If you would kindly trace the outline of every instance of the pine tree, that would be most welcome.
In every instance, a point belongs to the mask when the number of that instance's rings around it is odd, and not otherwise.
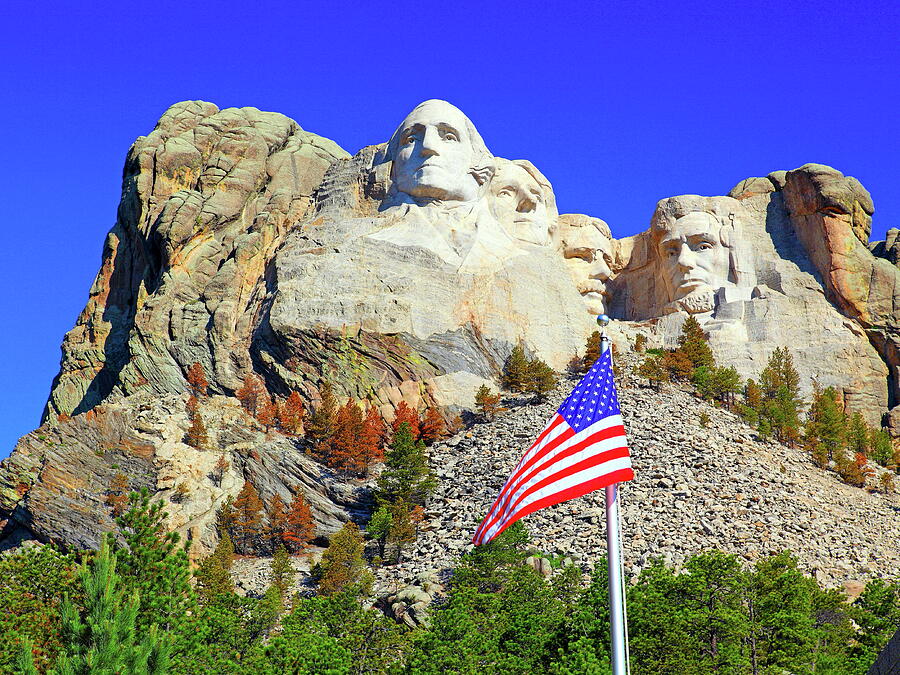
[[[361,595],[368,595],[373,581],[372,576],[368,571],[363,557],[364,541],[357,525],[349,521],[332,537],[329,546],[323,554],[320,564],[319,592],[325,595],[332,595],[343,591],[352,589]]]
[[[153,623],[159,624],[161,630],[169,630],[180,623],[193,605],[194,598],[190,584],[190,569],[188,557],[177,533],[168,531],[166,514],[161,501],[150,503],[150,495],[145,487],[140,492],[130,494],[130,508],[117,519],[119,545],[110,533],[111,548],[118,559],[118,569],[125,588],[130,592],[138,592],[140,599],[137,622],[142,631]]]
[[[187,378],[189,389],[192,395],[199,399],[205,397],[207,394],[209,384],[203,366],[198,362],[194,362],[188,371]]]
[[[445,437],[446,435],[446,425],[442,416],[435,407],[429,407],[426,412],[421,428],[421,437],[426,446],[429,446]]]
[[[230,467],[230,463],[227,461],[225,452],[223,451],[217,460],[214,466],[212,476],[217,487],[220,487],[225,473]]]
[[[408,426],[409,430],[412,435],[414,440],[418,440],[421,436],[420,419],[418,413],[408,405],[405,400],[401,400],[395,410],[395,416],[391,424],[392,431],[395,435],[397,431],[404,423]]]
[[[366,412],[361,442],[363,447],[363,452],[367,466],[374,462],[382,461],[384,457],[384,447],[386,432],[384,421],[378,411],[374,406],[370,406]]]
[[[277,589],[282,603],[285,603],[290,588],[293,583],[296,573],[291,561],[290,555],[282,543],[275,551],[270,568],[270,582],[273,587]]]
[[[393,522],[391,509],[386,506],[380,506],[372,515],[366,528],[366,532],[368,536],[376,540],[379,548],[379,557],[384,560],[387,539],[391,532]]]
[[[687,354],[679,349],[672,351],[666,351],[662,356],[663,367],[668,371],[670,378],[675,380],[684,381],[691,379],[696,368],[693,362]],[[699,366],[705,368],[709,368],[706,366]]]
[[[288,397],[284,400],[278,408],[278,424],[281,430],[286,433],[292,435],[300,435],[303,431],[303,423],[305,411],[303,402],[300,394],[296,391],[292,391]]]
[[[228,530],[223,530],[220,539],[213,553],[201,561],[197,569],[194,573],[197,590],[207,603],[217,595],[233,593],[233,585],[230,572],[234,557],[234,548]]]
[[[112,509],[112,516],[116,517],[122,514],[126,509],[129,500],[130,482],[127,476],[121,472],[117,472],[114,476],[110,484],[106,498],[106,502]]]
[[[422,507],[414,507],[402,499],[387,506],[391,519],[391,524],[385,543],[394,547],[394,563],[401,563],[403,551],[416,540],[417,534],[416,520],[413,516],[413,509]]]
[[[837,460],[838,456],[846,446],[846,419],[840,407],[836,390],[831,386],[823,390],[816,387],[813,394],[813,398],[808,417],[804,429],[804,444],[811,453],[816,464],[823,468],[832,460]]]
[[[683,324],[681,333],[678,339],[678,350],[686,356],[692,364],[693,368],[704,366],[711,368],[715,366],[715,361],[704,331],[695,317],[689,316]]]
[[[338,406],[330,382],[326,380],[322,384],[320,391],[320,404],[315,408],[310,416],[306,431],[308,436],[316,443],[322,443],[328,441],[334,432],[334,427]]]
[[[638,375],[648,380],[652,387],[658,391],[662,383],[669,381],[669,370],[664,366],[662,357],[652,354],[647,356],[638,369]]]
[[[776,348],[770,357],[766,367],[760,375],[760,384],[763,400],[761,417],[765,419],[765,425],[772,429],[780,442],[793,446],[799,439],[800,420],[799,416],[803,403],[799,395],[799,375],[793,365],[793,359],[787,348]],[[760,420],[760,432],[764,427],[764,421]]]
[[[277,415],[277,408],[275,402],[267,393],[263,392],[260,398],[260,402],[257,409],[256,418],[265,429],[267,434],[270,429],[275,423]]]
[[[601,332],[595,331],[587,338],[585,349],[585,355],[582,361],[582,372],[587,373],[601,355]]]
[[[550,366],[540,359],[529,360],[527,368],[527,379],[525,391],[534,394],[536,402],[544,399],[547,394],[555,388],[557,384],[556,374]]]
[[[368,467],[368,463],[363,445],[364,439],[364,421],[362,411],[357,403],[351,399],[338,410],[335,420],[333,435],[330,440],[328,453],[325,458],[328,465],[339,470],[359,475],[364,475]]]
[[[284,544],[294,553],[302,552],[316,536],[316,526],[310,509],[302,492],[298,489],[293,498],[286,514],[286,528],[282,536]]]
[[[250,372],[245,376],[242,387],[235,392],[235,395],[239,400],[244,409],[248,411],[252,416],[256,417],[264,396],[268,396],[262,381],[260,377],[254,373]]]
[[[646,350],[647,340],[646,335],[642,333],[638,333],[635,338],[633,346],[633,351],[638,353],[642,353]]]
[[[63,641],[66,651],[59,657],[55,671],[61,675],[90,675],[106,673],[136,673],[154,675],[168,672],[169,654],[168,642],[159,634],[156,623],[142,627],[137,620],[141,600],[136,591],[126,598],[120,577],[116,574],[117,558],[111,551],[108,541],[103,539],[99,553],[79,571],[84,593],[84,617],[67,597],[61,608]]]
[[[493,394],[487,385],[482,384],[477,391],[475,395],[475,402],[483,419],[487,421],[493,421],[497,413],[502,410],[500,405],[501,397],[499,394]]]
[[[866,422],[861,413],[857,411],[852,414],[849,419],[847,431],[847,441],[848,447],[854,454],[859,453],[868,454],[870,447],[870,430]]]
[[[380,504],[393,503],[402,500],[412,504],[424,504],[436,484],[428,464],[424,444],[420,441],[416,442],[411,434],[407,423],[403,423],[396,431],[389,450],[385,458],[385,467],[378,481],[376,495]]]
[[[185,436],[184,441],[186,444],[200,450],[206,449],[209,445],[208,433],[202,417],[199,413],[195,413],[192,417],[192,421]]]
[[[504,388],[514,392],[520,392],[524,391],[528,381],[528,360],[525,354],[523,345],[519,343],[513,349],[505,363],[501,379],[501,383]]]
[[[900,462],[900,450],[895,454],[892,440],[888,431],[884,429],[870,429],[868,442],[869,454],[875,462],[885,467]]]
[[[238,549],[243,553],[251,553],[254,549],[262,530],[262,518],[263,504],[257,491],[250,481],[245,481],[244,485],[234,501],[233,507],[234,511],[234,521],[233,528]]]
[[[286,506],[280,495],[276,493],[269,504],[268,511],[268,525],[266,529],[266,537],[269,549],[273,551],[284,542],[284,533],[288,530]]]

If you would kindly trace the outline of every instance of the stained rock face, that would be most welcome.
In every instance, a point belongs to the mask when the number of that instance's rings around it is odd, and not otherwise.
[[[119,397],[146,388],[158,394],[184,392],[186,370],[194,361],[203,364],[216,392],[237,388],[250,363],[248,348],[266,290],[264,280],[265,266],[289,227],[306,212],[313,192],[330,164],[347,155],[333,142],[306,132],[285,116],[250,108],[219,110],[210,103],[196,101],[176,104],[165,113],[152,133],[135,141],[126,160],[118,218],[104,245],[102,264],[83,313],[64,340],[61,371],[54,382],[44,417],[85,412],[110,396]]]
[[[822,386],[836,386],[850,409],[862,411],[874,425],[895,401],[897,385],[887,381],[899,362],[891,334],[897,319],[885,311],[893,302],[894,277],[900,270],[873,255],[866,246],[873,212],[871,198],[858,182],[822,165],[807,165],[796,170],[743,180],[725,197],[678,196],[660,201],[647,232],[618,242],[621,260],[617,276],[609,284],[612,316],[653,323],[663,342],[672,345],[686,316],[695,315],[705,327],[718,360],[735,366],[744,377],[757,377],[775,347],[790,347],[808,396],[813,378]],[[873,314],[883,322],[873,330]]]
[[[821,164],[745,179],[725,197],[675,196],[660,201],[646,232],[616,241],[605,221],[584,214],[559,214],[551,183],[529,160],[495,157],[469,117],[446,101],[429,100],[414,108],[393,131],[381,130],[372,139],[385,141],[350,154],[280,114],[193,101],[173,105],[148,136],[137,139],[126,159],[117,220],[104,245],[102,263],[84,310],[63,342],[61,369],[52,386],[41,428],[23,438],[0,469],[0,514],[5,538],[35,536],[77,547],[93,546],[112,523],[105,495],[116,473],[170,501],[170,522],[191,541],[198,556],[215,544],[215,510],[250,480],[265,499],[306,494],[321,534],[328,535],[349,519],[364,519],[369,497],[367,485],[332,474],[308,456],[303,441],[265,434],[238,406],[233,395],[250,372],[262,377],[269,393],[282,396],[297,390],[309,405],[316,405],[323,380],[333,383],[338,396],[360,399],[390,420],[401,400],[419,409],[437,405],[452,413],[474,406],[473,394],[482,383],[492,385],[516,342],[560,371],[583,346],[600,312],[653,331],[659,344],[672,345],[689,314],[702,321],[719,362],[735,365],[744,377],[756,377],[776,347],[791,347],[804,383],[837,386],[847,405],[875,423],[900,400],[897,231],[870,245],[873,201],[859,182]],[[185,445],[188,367],[201,363],[211,386],[200,411],[211,436],[206,450]],[[230,469],[218,477],[214,467],[224,454]],[[900,408],[886,417],[900,434]]]

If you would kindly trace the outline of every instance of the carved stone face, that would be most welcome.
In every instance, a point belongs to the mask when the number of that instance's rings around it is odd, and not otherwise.
[[[504,162],[499,164],[490,186],[492,211],[495,217],[510,234],[517,239],[540,245],[549,245],[551,223],[545,196],[542,187],[524,167],[512,162]]]
[[[575,223],[560,218],[561,237],[563,244],[563,252],[570,274],[590,313],[594,315],[599,315],[605,312],[608,296],[606,283],[612,275],[611,266],[613,262],[613,241],[592,221]]]
[[[729,249],[720,242],[721,224],[710,213],[692,212],[678,219],[662,236],[657,245],[663,279],[667,289],[670,302],[701,294],[711,299],[716,290],[728,284],[730,265]]]
[[[431,100],[417,107],[401,124],[393,169],[393,181],[398,190],[419,199],[430,199],[446,201],[474,201],[479,195],[479,184],[471,172],[475,151],[468,130],[472,125],[461,111],[445,101]]]

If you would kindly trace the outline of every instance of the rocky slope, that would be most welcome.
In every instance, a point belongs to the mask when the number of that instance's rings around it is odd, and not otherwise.
[[[621,487],[624,562],[626,574],[633,579],[655,556],[676,567],[691,555],[713,548],[736,554],[748,563],[786,549],[797,555],[802,569],[827,586],[843,587],[853,593],[867,578],[893,578],[900,563],[900,496],[852,487],[813,465],[807,452],[762,440],[734,414],[701,401],[689,392],[669,384],[657,392],[627,373],[620,379],[619,394],[635,468],[635,480]],[[481,423],[431,448],[430,462],[440,482],[427,511],[424,529],[401,563],[382,567],[377,574],[379,594],[397,593],[416,580],[434,574],[444,580],[457,557],[471,548],[470,538],[521,455],[574,384],[570,379],[540,405],[527,405],[524,399],[510,401],[511,409],[492,423]],[[524,520],[536,549],[549,556],[570,557],[586,570],[606,552],[604,492],[599,492],[528,515]],[[235,569],[236,580],[245,592],[262,593],[267,583],[267,559],[244,559]],[[299,588],[308,583],[309,563],[298,561]],[[700,426],[700,413],[709,415],[709,426]]]
[[[792,346],[804,381],[837,386],[846,405],[877,423],[898,399],[897,233],[880,243],[868,243],[874,205],[859,181],[819,164],[742,181],[727,197],[678,196],[662,200],[646,233],[616,241],[600,219],[557,212],[551,184],[530,162],[495,157],[464,113],[444,101],[428,101],[413,110],[390,137],[387,129],[353,156],[280,114],[188,101],[170,107],[150,134],[137,140],[126,156],[118,218],[104,245],[102,263],[81,316],[63,341],[61,369],[52,386],[41,428],[23,437],[0,468],[0,547],[31,537],[75,547],[92,546],[112,523],[105,497],[117,472],[169,502],[172,522],[201,556],[215,543],[214,511],[249,479],[266,499],[304,492],[324,537],[349,519],[364,520],[369,504],[365,484],[336,475],[306,456],[304,441],[266,433],[238,407],[234,393],[248,374],[258,374],[273,396],[298,391],[308,406],[317,404],[323,380],[332,381],[339,396],[359,399],[389,420],[402,400],[419,409],[439,406],[450,415],[472,406],[477,385],[493,382],[516,341],[560,370],[583,345],[594,314],[606,307],[622,331],[645,330],[654,344],[671,342],[689,313],[701,318],[720,361],[735,364],[744,376],[757,375],[775,346]],[[715,432],[692,423],[702,404],[675,391],[653,403],[653,393],[634,391],[634,436],[638,459],[647,452],[649,471],[625,492],[626,509],[659,510],[662,520],[636,538],[674,557],[698,545],[730,545],[749,553],[838,532],[834,546],[804,554],[810,567],[821,553],[821,574],[836,581],[856,574],[855,561],[838,561],[839,542],[877,541],[896,532],[881,497],[844,487],[807,466],[801,456],[760,443],[722,412]],[[429,531],[415,556],[442,564],[461,549],[494,488],[507,469],[550,408],[519,408],[494,425],[478,426],[454,444],[434,448],[436,467],[443,479]],[[593,531],[599,501],[581,500],[559,510],[575,518],[571,527],[552,522],[572,554],[591,559],[603,537]],[[186,373],[195,361],[203,365],[211,387],[199,410],[211,435],[207,450],[186,445]],[[804,489],[822,479],[829,487],[804,498]],[[230,468],[220,478],[213,469],[223,455]],[[859,504],[877,514],[858,522]],[[717,446],[703,458],[695,448]],[[658,446],[664,430],[672,446]]]

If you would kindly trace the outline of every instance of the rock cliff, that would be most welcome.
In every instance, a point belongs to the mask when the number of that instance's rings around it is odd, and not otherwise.
[[[615,240],[606,222],[587,215],[558,213],[552,185],[533,163],[494,156],[468,116],[444,101],[427,101],[412,110],[389,137],[352,155],[282,115],[247,108],[222,110],[194,100],[170,107],[150,134],[135,141],[126,158],[117,221],[104,243],[101,267],[79,319],[63,340],[61,364],[39,429],[24,437],[0,469],[0,514],[6,546],[22,537],[52,539],[73,547],[95,546],[100,532],[113,526],[105,496],[116,473],[170,501],[171,524],[188,536],[198,556],[215,543],[214,511],[249,479],[266,498],[304,492],[323,536],[368,512],[367,485],[338,477],[307,456],[305,440],[269,434],[242,412],[233,395],[249,373],[261,376],[268,392],[282,397],[297,390],[308,405],[317,405],[324,380],[390,419],[401,400],[415,407],[437,406],[452,414],[473,406],[473,392],[483,383],[492,384],[516,342],[560,371],[593,331],[592,315],[608,311],[626,332],[639,327],[660,344],[672,344],[687,315],[700,318],[718,358],[736,366],[744,377],[757,376],[776,346],[793,349],[805,388],[815,380],[839,388],[847,407],[900,430],[900,412],[889,414],[900,393],[897,282],[900,243],[893,229],[885,242],[870,243],[873,202],[859,182],[818,164],[741,181],[727,196],[678,196],[661,200],[646,233]],[[199,405],[211,437],[206,451],[186,445],[187,370],[195,362],[205,367],[211,395]],[[213,468],[223,456],[230,468],[220,477]]]

